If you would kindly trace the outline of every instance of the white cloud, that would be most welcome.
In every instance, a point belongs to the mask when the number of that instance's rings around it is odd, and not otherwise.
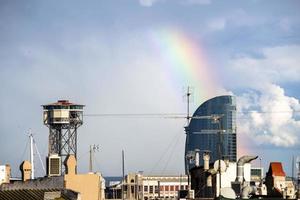
[[[300,124],[300,120],[295,119],[295,111],[299,111],[300,105],[299,100],[285,95],[284,89],[277,85],[273,84],[265,84],[255,92],[245,93],[238,97],[238,109],[241,113],[238,117],[238,130],[240,134],[246,134],[252,138],[255,143],[260,144],[271,144],[277,146],[290,147],[299,145],[300,138],[299,134]],[[258,112],[247,112],[251,110],[258,110]]]
[[[148,7],[151,7],[154,3],[158,1],[159,0],[139,0],[140,5]]]
[[[224,18],[219,18],[211,20],[207,23],[207,26],[210,32],[211,31],[216,31],[223,30],[225,27],[226,23],[226,19]]]
[[[265,48],[261,50],[262,58],[255,58],[248,56],[243,55],[238,58],[232,59],[229,64],[233,70],[233,74],[239,74],[243,76],[235,77],[237,82],[243,86],[259,87],[264,84],[269,83],[278,83],[294,81],[300,81],[300,45],[289,45],[287,46],[276,46],[278,47]]]
[[[230,61],[230,66],[233,71],[230,73],[235,75],[233,84],[238,85],[242,88],[248,88],[251,90],[238,96],[238,110],[241,114],[238,115],[238,131],[241,135],[245,134],[252,138],[255,143],[260,145],[269,144],[284,147],[292,147],[300,144],[300,133],[299,135],[300,125],[299,114],[300,106],[299,99],[286,95],[284,88],[280,86],[283,83],[300,81],[300,45],[291,45],[287,46],[280,46],[261,49],[262,56],[258,58],[247,56],[241,56],[234,58]]]
[[[207,5],[211,3],[211,0],[182,0],[182,3],[184,4],[188,4],[197,5],[195,4],[202,5]]]
[[[279,20],[279,26],[282,30],[286,32],[290,32],[292,28],[292,23],[290,19],[286,17],[287,18],[283,18]]]
[[[186,5],[207,5],[211,3],[211,0],[179,0],[179,3]],[[150,7],[155,3],[159,1],[163,1],[161,0],[139,0],[140,5],[147,7]],[[173,0],[171,0],[169,1],[174,3]]]
[[[143,6],[149,7],[153,5],[157,0],[139,0],[140,4]]]

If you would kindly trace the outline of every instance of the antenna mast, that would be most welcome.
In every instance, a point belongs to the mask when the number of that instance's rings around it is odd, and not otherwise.
[[[124,159],[125,161],[124,154],[124,150],[122,150],[122,175],[123,179],[122,188],[122,200],[124,200],[125,199],[124,194],[124,190],[125,176],[125,168],[124,164],[125,166],[124,161],[125,163]]]
[[[34,179],[34,158],[33,143],[33,135],[31,131],[31,129],[29,129],[30,146],[30,161],[32,169],[31,174],[31,179]]]
[[[92,157],[92,152],[93,154],[92,149],[92,145],[90,145],[90,152],[89,150],[90,155],[89,166],[89,172],[92,173],[93,172],[93,168]]]
[[[93,144],[95,145],[90,145],[90,149],[89,151],[90,155],[89,166],[89,172],[92,173],[93,171],[93,157],[95,156],[92,154],[96,152],[94,151],[99,151],[99,145],[97,145]]]
[[[189,109],[190,105],[190,97],[191,93],[189,85],[187,88],[186,98],[187,96],[187,118],[186,116],[187,122],[187,127],[189,125],[190,119],[191,118],[189,113],[190,111],[189,112],[190,107]]]

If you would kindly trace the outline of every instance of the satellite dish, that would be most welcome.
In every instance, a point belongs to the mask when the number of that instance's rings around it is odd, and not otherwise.
[[[215,171],[219,171],[219,169],[220,168],[221,173],[225,172],[227,167],[226,168],[226,163],[222,160],[216,160],[214,163],[214,169]],[[219,167],[219,163],[220,163],[220,167]]]
[[[224,187],[226,188],[221,188],[221,193],[223,197],[230,199],[235,199],[236,197],[236,195],[233,189],[229,187]]]

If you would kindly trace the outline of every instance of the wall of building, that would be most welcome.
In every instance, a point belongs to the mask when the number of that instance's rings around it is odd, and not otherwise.
[[[9,183],[11,172],[10,165],[0,165],[0,186],[3,183]]]
[[[5,183],[6,177],[6,169],[5,165],[0,165],[0,185],[3,183]]]
[[[125,177],[124,184],[124,198],[127,199],[145,200],[150,199],[163,198],[176,199],[178,194],[177,194],[179,189],[188,189],[187,176],[183,175],[184,176],[151,176],[143,175],[136,173],[130,173]],[[115,190],[121,192],[121,188],[119,184],[115,188],[111,187],[110,192]]]
[[[103,179],[100,175],[96,174],[68,174],[64,176],[64,181],[65,187],[66,189],[70,189],[80,193],[81,195],[81,199],[84,200],[103,200],[104,198],[104,188],[102,188],[102,185]]]

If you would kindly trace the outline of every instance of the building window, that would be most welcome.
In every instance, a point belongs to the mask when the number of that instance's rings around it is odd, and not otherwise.
[[[153,186],[150,186],[150,191],[148,192],[153,193]]]
[[[144,186],[144,192],[148,192],[148,186]]]
[[[160,191],[164,191],[164,186],[160,186]]]
[[[179,186],[177,184],[175,187],[175,191],[178,191],[179,190]]]
[[[158,193],[158,186],[155,186],[155,193]]]
[[[170,191],[174,191],[174,186],[172,186],[174,185],[170,186]]]
[[[169,186],[165,186],[165,191],[169,191]]]

